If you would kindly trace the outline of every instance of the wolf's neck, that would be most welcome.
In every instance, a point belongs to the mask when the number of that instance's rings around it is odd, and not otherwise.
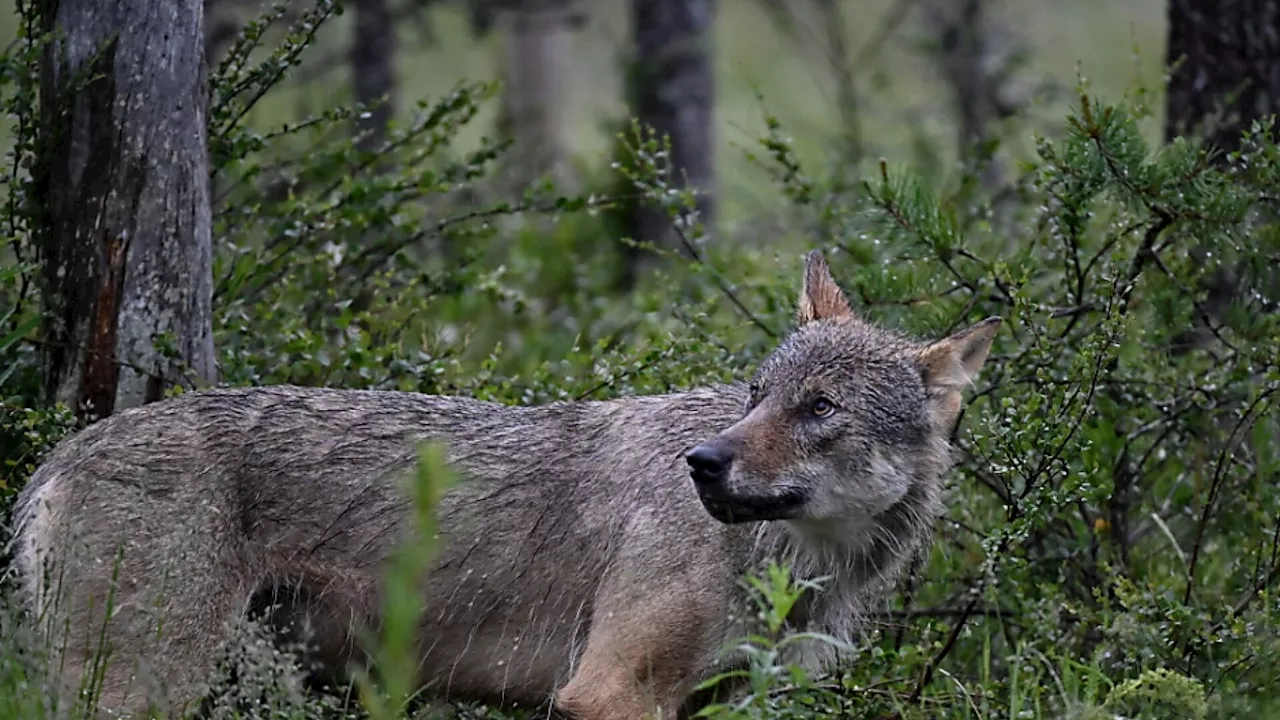
[[[813,533],[806,528],[777,523],[763,523],[759,528],[752,565],[754,572],[762,572],[771,560],[788,568],[792,584],[816,583],[817,587],[807,587],[790,613],[789,622],[795,630],[809,630],[833,635],[848,641],[856,626],[866,599],[878,584],[884,561],[878,554]]]
[[[809,630],[832,635],[842,640],[851,640],[864,619],[873,598],[883,597],[888,602],[887,593],[926,542],[932,526],[928,498],[909,497],[879,518],[873,528],[839,528],[799,523],[763,523],[758,527],[751,565],[759,573],[771,559],[787,566],[793,582],[816,581],[821,587],[807,589],[792,611],[789,621],[797,630]]]

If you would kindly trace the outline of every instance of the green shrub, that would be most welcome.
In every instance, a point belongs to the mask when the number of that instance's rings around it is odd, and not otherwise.
[[[1163,668],[1144,672],[1137,678],[1127,680],[1116,687],[1109,693],[1105,703],[1107,709],[1124,717],[1136,720],[1201,720],[1207,715],[1204,688],[1198,681]]]

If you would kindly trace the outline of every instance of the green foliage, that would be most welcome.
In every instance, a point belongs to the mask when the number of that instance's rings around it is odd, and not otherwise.
[[[747,659],[747,668],[718,674],[700,684],[699,690],[719,688],[733,679],[745,680],[745,690],[730,702],[713,702],[698,710],[695,716],[727,720],[741,718],[793,718],[812,717],[815,708],[838,709],[849,706],[839,689],[819,683],[798,665],[785,663],[786,652],[792,646],[802,643],[822,643],[846,652],[851,648],[837,638],[811,632],[784,632],[788,614],[804,592],[818,590],[821,582],[793,580],[787,568],[770,561],[762,575],[748,575],[744,580],[759,610],[758,616],[768,634],[748,636],[732,647]]]
[[[1201,720],[1207,715],[1204,688],[1198,681],[1162,668],[1157,670],[1144,672],[1137,678],[1127,680],[1111,690],[1104,704],[1109,711],[1134,720]]]
[[[1083,95],[1063,139],[1039,141],[1040,162],[1026,170],[1019,215],[1003,222],[929,193],[909,174],[887,172],[866,185],[879,247],[852,277],[870,312],[896,322],[920,322],[935,336],[980,315],[1001,314],[1008,319],[958,440],[964,459],[953,478],[953,500],[926,569],[898,600],[912,623],[873,641],[890,661],[858,664],[851,673],[863,686],[897,681],[908,700],[941,693],[936,671],[946,667],[953,678],[995,676],[1004,680],[967,689],[950,712],[985,714],[1031,706],[1036,717],[1068,712],[1070,693],[1027,695],[1026,673],[1014,673],[1028,655],[1081,658],[1114,682],[1153,664],[1179,668],[1209,688],[1208,712],[1239,712],[1265,672],[1250,661],[1276,652],[1275,613],[1263,597],[1276,578],[1275,464],[1277,367],[1276,285],[1264,274],[1245,275],[1246,290],[1213,318],[1194,288],[1223,263],[1275,250],[1267,199],[1252,178],[1267,174],[1236,159],[1217,167],[1183,140],[1156,151],[1146,147],[1124,107],[1106,105]],[[1208,324],[1210,341],[1190,352],[1177,344],[1194,322]],[[1266,132],[1254,132],[1241,157],[1268,157]]]
[[[26,405],[21,398],[10,398],[0,401],[0,505],[5,504],[7,500],[19,490],[47,452],[51,450],[56,442],[70,432],[74,426],[74,418],[66,407],[61,405],[40,407]]]
[[[415,631],[423,608],[418,591],[425,577],[437,543],[435,510],[440,498],[457,480],[445,460],[444,447],[436,442],[422,447],[414,483],[410,483],[410,534],[401,541],[387,572],[387,585],[382,616],[382,638],[372,646],[379,648],[374,662],[380,677],[377,682],[363,672],[357,678],[363,704],[372,720],[391,720],[401,716],[413,692],[417,668],[415,653],[417,646]]]
[[[55,442],[71,430],[73,421],[66,409],[41,403],[37,348],[24,341],[33,334],[41,319],[35,296],[37,266],[32,239],[40,198],[33,197],[30,170],[38,140],[36,116],[39,60],[45,36],[39,32],[32,5],[21,1],[18,6],[23,18],[14,42],[0,58],[0,109],[13,127],[12,146],[6,157],[0,179],[5,191],[0,210],[0,512],[4,509]]]
[[[1188,140],[1153,149],[1139,132],[1137,107],[1100,101],[1085,92],[1057,136],[1036,138],[1036,155],[1003,198],[987,197],[970,175],[948,185],[886,162],[862,184],[802,166],[786,129],[772,115],[748,158],[789,204],[786,233],[761,244],[700,226],[693,195],[673,182],[663,140],[631,124],[583,194],[567,197],[541,184],[508,198],[492,179],[506,145],[496,139],[465,147],[458,139],[496,92],[490,83],[465,83],[427,102],[372,150],[357,147],[348,131],[363,107],[334,108],[298,124],[255,126],[253,108],[286,78],[339,5],[318,0],[264,47],[286,15],[280,3],[252,23],[211,77],[210,146],[214,184],[215,334],[223,383],[241,385],[290,383],[461,394],[513,404],[670,391],[745,376],[791,324],[801,251],[819,245],[866,319],[936,338],[993,314],[1006,320],[956,433],[958,467],[948,478],[947,513],[917,574],[897,591],[833,677],[808,677],[783,662],[789,645],[830,639],[786,636],[781,620],[804,591],[779,566],[750,581],[770,633],[740,641],[749,667],[712,681],[745,680],[746,696],[704,709],[705,717],[987,718],[1256,717],[1280,710],[1273,658],[1279,653],[1280,422],[1273,407],[1280,392],[1280,233],[1274,212],[1280,157],[1268,122],[1258,123],[1231,157],[1209,158]],[[35,151],[35,74],[41,39],[30,24],[0,63],[0,104],[18,129],[0,213],[0,507],[12,496],[73,421],[41,388],[29,167]],[[365,711],[390,718],[411,695],[405,631],[419,611],[410,590],[432,547],[408,545],[393,583],[377,685],[363,684]],[[679,230],[681,249],[629,247],[624,216],[640,201],[662,208]],[[32,708],[12,703],[36,685],[23,660],[0,650],[0,718],[33,716]],[[233,663],[242,677],[263,669],[253,694],[291,693],[272,650],[252,642]],[[430,505],[448,474],[433,454],[424,458],[420,537],[430,537]],[[639,251],[665,258],[624,293],[618,286]],[[1201,288],[1219,272],[1237,277],[1239,290],[1222,302]],[[268,716],[308,716],[312,705],[282,701],[253,706]],[[15,638],[5,614],[0,612],[0,638]]]

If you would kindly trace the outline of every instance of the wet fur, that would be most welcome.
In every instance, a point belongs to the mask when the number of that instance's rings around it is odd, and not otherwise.
[[[108,587],[117,543],[124,543],[116,612],[109,625],[115,652],[102,689],[105,708],[137,709],[154,678],[176,706],[197,700],[216,660],[227,623],[261,609],[276,626],[308,626],[319,634],[310,660],[334,673],[364,658],[351,628],[377,626],[382,566],[402,530],[409,509],[399,481],[413,467],[421,440],[444,439],[450,461],[465,479],[438,507],[443,547],[422,590],[426,608],[420,634],[421,678],[439,696],[541,706],[554,697],[558,710],[583,720],[631,718],[652,707],[671,717],[697,682],[716,670],[721,646],[749,631],[753,608],[738,579],[772,557],[789,563],[798,578],[828,577],[823,592],[809,594],[792,615],[792,626],[850,639],[860,625],[860,615],[926,544],[940,507],[939,479],[950,463],[951,386],[929,381],[927,349],[844,315],[829,287],[821,286],[795,332],[762,365],[754,382],[658,396],[522,407],[410,393],[287,387],[208,390],[118,413],[63,441],[36,472],[17,503],[16,562],[30,610],[81,631],[69,638],[51,633],[55,649],[66,643],[70,684],[101,623],[101,608],[89,604]],[[739,430],[749,424],[735,491],[794,482],[814,499],[799,517],[768,522],[724,523],[713,518],[692,488],[684,454],[699,443]],[[847,433],[819,448],[782,425],[762,426],[754,410],[821,380],[846,395]],[[834,658],[828,647],[810,642],[789,658],[820,670]],[[164,637],[147,631],[164,610]],[[48,604],[48,591],[62,591],[58,603]],[[50,583],[41,571],[50,562],[55,572]],[[955,368],[934,363],[948,379]],[[138,662],[140,683],[129,679]]]

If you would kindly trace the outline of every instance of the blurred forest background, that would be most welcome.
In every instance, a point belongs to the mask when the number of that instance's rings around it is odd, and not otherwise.
[[[1151,139],[1159,136],[1167,20],[1164,0],[1085,0],[1068,4],[1020,0],[987,0],[969,4],[947,0],[746,0],[717,3],[704,39],[714,88],[710,162],[719,200],[718,217],[730,231],[762,212],[777,211],[781,202],[758,174],[751,173],[740,149],[763,131],[762,100],[795,138],[795,153],[806,163],[847,159],[836,151],[851,142],[856,157],[923,160],[942,170],[951,170],[963,122],[995,123],[1016,111],[1046,133],[1058,125],[1080,76],[1106,96],[1117,96],[1141,80],[1150,85],[1153,115],[1142,126]],[[530,138],[546,139],[545,156],[533,165],[555,166],[572,179],[598,169],[620,121],[630,117],[627,90],[628,64],[636,57],[635,11],[631,0],[360,0],[324,24],[298,70],[252,109],[248,122],[259,124],[301,119],[339,103],[390,96],[384,112],[404,124],[419,99],[439,97],[460,81],[501,80],[506,84],[504,103],[488,103],[458,137],[465,146],[492,132],[504,112],[524,112]],[[219,58],[259,5],[249,0],[211,0],[204,5],[208,57]],[[1005,139],[1012,156],[1024,157],[1033,150],[1026,123]],[[5,0],[3,32],[11,35],[16,23],[11,0]],[[968,78],[956,66],[956,58],[974,53]],[[981,35],[965,42],[949,36],[973,30]]]
[[[775,195],[747,165],[740,148],[764,131],[761,100],[796,139],[795,151],[802,162],[845,162],[850,150],[856,159],[911,158],[943,171],[952,169],[962,122],[992,123],[981,132],[999,133],[998,121],[1015,112],[1025,113],[1048,132],[1071,102],[1079,73],[1104,94],[1116,96],[1142,79],[1156,86],[1162,73],[1167,27],[1165,3],[1158,0],[1087,1],[1068,4],[1015,0],[969,3],[929,0],[745,0],[740,2],[688,3],[685,12],[708,14],[701,31],[711,75],[711,111],[708,154],[721,220],[729,233],[781,205]],[[618,126],[635,109],[626,87],[630,63],[638,61],[637,4],[624,0],[548,0],[544,2],[389,0],[383,3],[350,3],[347,15],[332,22],[316,40],[319,46],[289,88],[255,111],[261,119],[301,118],[339,101],[393,93],[393,114],[404,121],[418,98],[439,96],[459,81],[497,79],[506,83],[504,104],[489,104],[460,138],[470,143],[491,130],[502,112],[523,113],[527,136],[547,145],[533,169],[556,166],[570,177],[598,168]],[[245,9],[234,0],[215,0],[206,6],[212,20],[207,34],[225,43]],[[1025,157],[1033,148],[1025,125],[1007,141],[1011,153]],[[1162,94],[1149,99],[1157,112],[1143,129],[1158,138]],[[958,39],[975,30],[980,37]]]
[[[1280,389],[1279,155],[1272,118],[1280,92],[1280,0],[411,0],[5,0],[0,15],[0,98],[6,131],[0,235],[0,511],[61,437],[114,412],[208,385],[296,384],[460,394],[514,404],[610,397],[743,379],[791,325],[802,251],[821,247],[864,318],[924,337],[939,337],[992,314],[1006,320],[955,435],[959,459],[934,548],[884,606],[849,664],[827,678],[803,678],[780,667],[763,639],[752,694],[739,706],[708,711],[721,718],[1264,718],[1280,713],[1280,423],[1273,408]],[[13,610],[1,614],[0,719],[43,717],[40,664],[22,646]],[[273,687],[276,661],[234,660],[251,717],[311,717],[331,711]],[[368,711],[346,697],[342,712]]]
[[[741,2],[688,3],[682,12],[707,14],[698,41],[706,44],[711,97],[708,161],[718,201],[717,220],[730,232],[781,206],[775,194],[749,169],[740,148],[763,131],[762,101],[796,139],[795,150],[802,162],[842,162],[881,156],[922,160],[941,170],[951,170],[963,122],[993,124],[1020,111],[1050,130],[1071,103],[1079,72],[1105,94],[1118,95],[1142,78],[1156,86],[1162,72],[1167,28],[1165,3],[1158,0],[1085,1],[1068,5],[1027,0],[968,3],[931,0],[745,0]],[[491,131],[503,112],[518,114],[543,153],[532,169],[558,168],[570,179],[598,168],[616,130],[636,106],[626,87],[632,63],[639,61],[638,4],[625,0],[547,0],[543,2],[389,0],[355,3],[317,37],[317,49],[288,87],[255,111],[261,119],[301,118],[338,101],[393,93],[392,113],[403,122],[418,98],[439,96],[461,80],[503,80],[505,102],[488,105],[459,139],[470,142]],[[226,42],[245,10],[236,0],[216,0],[207,4],[211,50]],[[1015,157],[1033,150],[1025,127],[1007,141]],[[1157,112],[1143,129],[1158,138],[1161,94],[1150,99]]]

